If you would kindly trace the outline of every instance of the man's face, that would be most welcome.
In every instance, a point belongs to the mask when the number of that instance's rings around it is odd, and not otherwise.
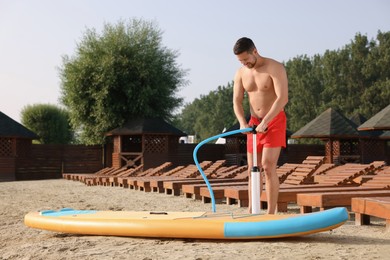
[[[243,52],[243,53],[236,55],[238,59],[241,63],[242,64],[248,68],[253,68],[255,65],[257,61],[257,59],[253,52]]]

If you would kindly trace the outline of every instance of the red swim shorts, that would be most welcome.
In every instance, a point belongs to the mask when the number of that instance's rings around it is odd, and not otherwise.
[[[258,153],[262,152],[263,147],[269,147],[267,148],[276,147],[286,147],[286,116],[284,111],[281,111],[278,115],[269,122],[267,131],[263,134],[256,134],[257,138],[257,151]],[[249,153],[253,153],[253,134],[247,134],[247,150]],[[259,125],[262,120],[256,117],[253,116],[252,115],[248,123],[250,125],[248,126]]]

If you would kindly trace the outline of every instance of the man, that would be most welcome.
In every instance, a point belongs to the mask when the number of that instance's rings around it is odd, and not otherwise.
[[[288,82],[286,72],[284,66],[280,63],[272,59],[260,56],[252,40],[243,36],[236,43],[233,49],[234,53],[243,66],[236,72],[234,80],[233,107],[241,129],[256,125],[257,139],[257,165],[263,169],[265,174],[267,202],[268,206],[267,211],[268,214],[275,214],[279,190],[279,180],[276,172],[277,164],[281,149],[286,146],[286,117],[284,112],[284,108],[288,101]],[[247,153],[249,180],[249,211],[251,214],[251,183],[250,174],[253,164],[253,147],[252,134],[247,133]],[[251,117],[248,123],[246,123],[243,106],[244,92],[248,95]]]

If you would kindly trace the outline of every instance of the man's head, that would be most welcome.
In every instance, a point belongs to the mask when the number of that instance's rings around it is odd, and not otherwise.
[[[247,52],[252,53],[255,48],[256,48],[252,40],[246,37],[241,37],[243,38],[238,39],[234,46],[233,50],[235,55],[238,55],[244,52]]]
[[[257,50],[252,40],[246,37],[241,37],[235,44],[233,50],[234,53],[237,57],[240,62],[245,66],[249,68],[253,68],[257,61],[256,53],[257,55]]]

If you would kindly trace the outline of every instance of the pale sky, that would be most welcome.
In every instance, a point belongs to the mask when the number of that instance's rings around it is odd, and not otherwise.
[[[187,103],[231,81],[240,64],[231,51],[236,40],[243,36],[252,38],[261,55],[283,62],[300,55],[323,54],[327,49],[336,50],[351,42],[358,31],[370,39],[375,38],[379,29],[383,32],[390,31],[390,1],[386,0],[265,0],[249,1],[217,0],[71,0],[0,0],[0,110],[15,120],[20,122],[20,112],[25,105],[42,104],[59,104],[60,84],[58,69],[61,65],[63,55],[73,56],[76,48],[87,28],[94,28],[100,33],[104,23],[116,24],[120,19],[140,18],[150,21],[154,21],[163,32],[163,43],[165,47],[179,52],[178,62],[182,69],[189,70],[187,77],[189,84],[178,93]]]

